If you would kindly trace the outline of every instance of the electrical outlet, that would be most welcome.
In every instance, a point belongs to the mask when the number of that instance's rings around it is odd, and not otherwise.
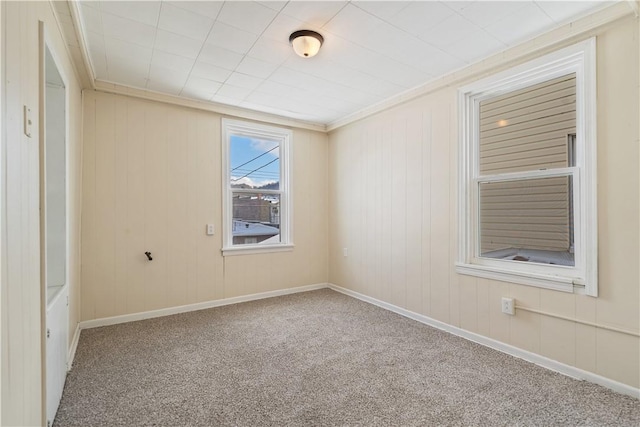
[[[206,229],[207,235],[214,235],[214,224],[207,224],[207,228]]]
[[[510,315],[515,315],[515,302],[513,298],[509,298],[503,297],[501,301],[502,314],[503,313]]]
[[[343,248],[343,255],[344,257],[348,257],[348,248]]]

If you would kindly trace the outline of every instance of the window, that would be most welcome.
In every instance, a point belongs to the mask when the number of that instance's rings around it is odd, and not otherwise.
[[[459,248],[456,270],[460,273],[570,292],[583,290],[588,295],[597,296],[597,247],[595,141],[595,39],[590,39],[460,89]]]
[[[291,250],[293,246],[291,239],[291,202],[289,172],[289,160],[291,131],[286,129],[227,119],[223,119],[223,170],[224,200],[223,207],[224,235],[223,254],[228,255],[272,251]]]

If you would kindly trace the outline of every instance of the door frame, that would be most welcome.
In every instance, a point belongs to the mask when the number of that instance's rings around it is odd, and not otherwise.
[[[69,78],[64,69],[60,66],[61,62],[59,56],[55,50],[53,41],[43,20],[38,20],[38,88],[38,93],[39,171],[40,242],[40,289],[41,345],[41,368],[42,372],[41,399],[42,425],[47,425],[47,310],[49,305],[47,292],[46,245],[46,171],[45,167],[46,119],[46,52],[48,48],[56,67],[65,87],[65,134],[64,138],[65,156],[65,282],[60,291],[60,296],[69,291],[70,261],[69,228],[70,224],[69,181],[69,139],[70,133],[69,124]],[[65,323],[66,335],[65,357],[67,369],[69,369],[68,351],[69,343],[69,325]],[[69,306],[67,302],[67,320],[68,318]]]

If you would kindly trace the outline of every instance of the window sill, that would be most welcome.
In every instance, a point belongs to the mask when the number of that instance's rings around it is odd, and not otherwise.
[[[488,266],[463,263],[456,263],[456,272],[461,274],[502,281],[526,285],[572,293],[574,292],[574,278],[565,277],[548,274],[517,271]]]
[[[288,252],[293,251],[295,245],[291,244],[281,244],[277,245],[269,245],[265,246],[253,245],[247,245],[230,247],[226,247],[222,248],[222,255],[225,256],[248,255],[255,254],[271,253],[282,252]]]

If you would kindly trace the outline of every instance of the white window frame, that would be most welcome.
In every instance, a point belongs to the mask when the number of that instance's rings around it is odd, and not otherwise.
[[[462,87],[458,90],[459,113],[458,216],[458,254],[456,268],[457,273],[568,292],[584,293],[594,297],[598,295],[597,244],[596,115],[596,66],[595,37],[584,41]],[[573,186],[575,258],[575,267],[521,262],[480,257],[479,242],[479,183],[489,181],[481,178],[479,170],[479,106],[481,101],[572,73],[576,74],[576,149],[575,166],[557,169],[532,171],[525,173],[509,173],[493,176],[490,182],[536,177],[573,176]]]
[[[223,233],[223,245],[222,250],[223,256],[288,251],[293,250],[292,229],[292,190],[290,175],[292,131],[289,129],[255,123],[223,118],[222,123],[222,153]],[[256,190],[246,189],[231,189],[230,147],[231,139],[233,135],[277,140],[279,144],[279,153],[280,175],[279,190],[261,190],[257,192],[268,194],[280,194],[280,243],[268,244],[233,244],[232,228],[233,214],[233,206],[232,197],[234,192],[256,193]]]

